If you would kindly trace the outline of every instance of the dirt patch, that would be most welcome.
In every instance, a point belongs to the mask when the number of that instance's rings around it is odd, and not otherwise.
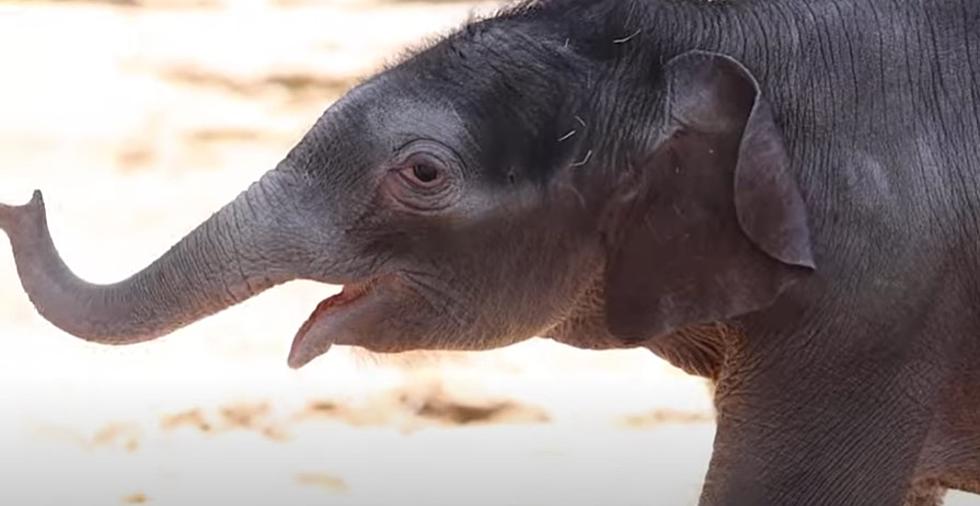
[[[289,438],[287,431],[276,421],[271,419],[271,407],[266,401],[261,403],[228,405],[220,408],[219,413],[223,423],[220,430],[242,429],[255,431],[270,439],[283,442]]]
[[[119,7],[142,8],[215,8],[221,6],[221,2],[217,0],[54,0],[54,3],[63,4],[78,4],[109,5]]]
[[[198,408],[193,409],[162,417],[160,424],[161,429],[168,430],[174,430],[183,427],[190,427],[198,430],[202,432],[211,432],[213,429],[213,425],[205,419],[204,413]]]
[[[276,73],[254,78],[234,77],[194,67],[175,67],[162,70],[162,76],[167,80],[181,84],[213,88],[219,91],[249,97],[260,97],[275,94],[285,95],[293,101],[306,101],[312,99],[330,99],[338,97],[358,83],[356,78],[298,72]]]
[[[121,501],[125,504],[143,504],[148,502],[149,500],[146,494],[139,492],[125,496]]]
[[[322,419],[332,419],[355,426],[396,425],[407,431],[427,426],[454,426],[514,423],[545,423],[550,421],[549,415],[542,408],[527,405],[511,400],[487,399],[476,395],[463,398],[448,393],[440,387],[426,388],[406,388],[385,392],[368,398],[356,405],[347,405],[329,400],[315,400],[310,402],[304,410],[296,414],[295,418],[299,420]]]
[[[242,128],[210,128],[195,130],[187,134],[186,138],[193,142],[207,143],[226,142],[251,142],[263,140],[265,136],[260,131]]]
[[[257,432],[267,438],[280,442],[288,440],[289,436],[283,425],[272,417],[272,409],[268,402],[229,404],[218,407],[214,414],[210,415],[198,408],[163,416],[160,420],[161,429],[170,431],[185,427],[197,430],[204,433],[216,433],[234,430],[245,430]]]
[[[269,404],[264,402],[253,404],[246,404],[228,405],[220,408],[219,413],[223,421],[226,428],[254,428],[262,423],[269,416],[270,410]]]
[[[684,411],[668,409],[659,409],[648,413],[635,415],[626,416],[621,420],[623,424],[629,427],[642,429],[654,427],[665,424],[676,424],[709,423],[714,422],[714,416],[708,413],[693,411]]]
[[[134,144],[121,147],[117,153],[116,158],[116,164],[119,170],[124,173],[134,172],[144,170],[150,167],[157,159],[156,150],[145,143],[136,143]]]
[[[129,423],[110,423],[99,430],[92,436],[92,442],[93,446],[119,446],[132,453],[139,449],[139,443],[142,432],[138,425]]]
[[[307,486],[314,486],[333,493],[343,493],[349,490],[347,483],[341,478],[333,476],[329,474],[320,472],[312,472],[310,473],[300,473],[296,475],[296,480],[299,484]]]
[[[542,423],[550,420],[544,411],[534,407],[526,406],[510,400],[479,403],[470,403],[448,398],[443,395],[426,397],[421,404],[415,410],[416,416],[450,425],[457,425],[530,422],[535,423]]]

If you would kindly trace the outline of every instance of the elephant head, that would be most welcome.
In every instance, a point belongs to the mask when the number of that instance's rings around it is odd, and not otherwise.
[[[637,37],[627,57],[620,40],[576,28],[575,14],[544,4],[530,4],[469,25],[362,83],[329,108],[279,165],[139,273],[114,285],[92,285],[77,278],[61,260],[48,233],[40,193],[26,206],[0,206],[0,226],[10,238],[22,284],[41,315],[70,334],[99,343],[126,344],[154,339],[286,281],[298,278],[345,285],[342,292],[321,302],[294,338],[288,364],[298,368],[339,343],[385,352],[419,349],[486,349],[541,335],[587,347],[632,346],[692,324],[726,320],[766,307],[786,286],[813,268],[804,207],[774,115],[750,72],[734,59],[714,53],[670,51]]]

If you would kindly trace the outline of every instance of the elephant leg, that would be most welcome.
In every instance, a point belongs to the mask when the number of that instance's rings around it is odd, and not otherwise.
[[[797,407],[798,418],[788,419],[769,409],[737,414],[722,412],[719,416],[713,454],[699,506],[759,506],[777,504],[792,504],[798,506],[833,506],[845,504],[859,506],[924,506],[942,503],[926,501],[928,494],[923,491],[911,496],[916,500],[908,503],[906,495],[926,429],[915,424],[881,423],[885,419],[901,420],[895,409],[879,409],[872,413],[853,413],[863,408],[856,404],[840,411],[818,412],[828,408],[811,410],[802,405]]]
[[[718,424],[712,458],[701,497],[700,506],[757,506],[783,504],[798,506],[901,506],[905,504],[940,504],[925,502],[906,503],[906,496],[929,431],[934,401],[931,375],[919,369],[913,370],[915,362],[875,360],[876,367],[857,368],[851,363],[804,362],[752,358],[733,371],[724,371],[717,387]]]
[[[905,501],[904,506],[942,506],[947,489],[934,480],[927,480],[914,483],[909,490]]]

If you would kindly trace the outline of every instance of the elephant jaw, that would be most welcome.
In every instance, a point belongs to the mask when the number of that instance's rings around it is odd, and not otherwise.
[[[381,286],[388,283],[379,278],[373,278],[366,281],[345,285],[340,292],[320,302],[295,335],[288,358],[288,364],[291,368],[298,369],[329,350],[332,344],[354,344],[352,325],[356,326],[357,313],[378,300]]]

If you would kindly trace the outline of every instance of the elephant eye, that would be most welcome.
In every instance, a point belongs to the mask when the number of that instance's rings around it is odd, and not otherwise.
[[[410,185],[418,189],[429,191],[441,187],[445,179],[444,169],[438,161],[428,159],[430,157],[418,156],[402,165],[398,172],[402,178]]]
[[[433,183],[440,175],[440,171],[432,165],[420,163],[416,163],[411,166],[412,177],[423,183]]]
[[[461,188],[461,172],[457,157],[451,150],[431,141],[422,141],[411,144],[409,152],[398,154],[390,163],[381,184],[382,189],[401,209],[416,212],[436,212],[445,210],[458,200]]]

